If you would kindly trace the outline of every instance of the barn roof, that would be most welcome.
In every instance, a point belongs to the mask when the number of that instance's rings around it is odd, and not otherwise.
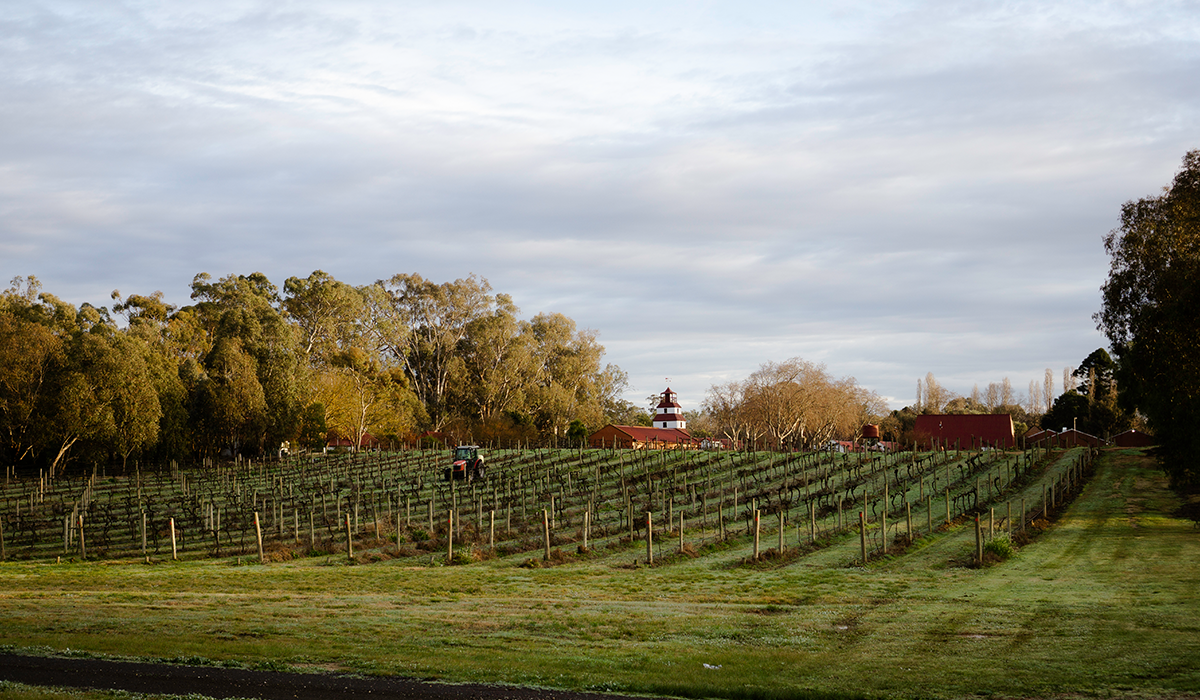
[[[966,447],[980,441],[986,444],[1001,444],[1005,446],[1011,446],[1015,444],[1014,430],[1011,416],[1007,414],[928,414],[917,416],[914,431],[918,438],[925,440],[933,438],[945,446],[956,442]]]

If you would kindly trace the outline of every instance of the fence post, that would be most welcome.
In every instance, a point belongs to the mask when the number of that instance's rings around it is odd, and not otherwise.
[[[760,549],[759,544],[759,536],[760,532],[759,525],[759,512],[756,508],[753,512],[753,556],[756,561],[759,559],[759,553]]]
[[[172,552],[172,560],[178,561],[177,551],[176,536],[175,524],[172,516],[169,520],[169,525],[171,538]],[[81,550],[82,548],[82,516],[80,520],[81,525],[80,529],[81,537]]]
[[[79,538],[80,556],[81,560],[86,560],[86,550],[84,538],[84,517],[81,512],[78,519],[78,530]]]
[[[983,551],[982,547],[981,526],[979,516],[975,515],[975,529],[976,551],[976,561],[977,565],[982,566],[982,555]]]
[[[685,516],[682,508],[679,517],[679,549],[680,553],[683,553],[684,547],[684,530]]]
[[[653,538],[653,529],[652,512],[648,511],[646,514],[647,538],[647,559],[648,565],[653,565],[653,550],[652,546]]]
[[[861,557],[864,568],[867,562],[867,550],[865,524],[865,512],[860,511],[859,523],[860,525],[860,539]]]
[[[254,517],[256,532],[256,539],[260,563],[265,563],[264,551],[263,550],[261,529],[260,516],[257,510],[254,513]]]
[[[544,549],[544,560],[549,562],[550,556],[550,551],[551,547],[550,542],[550,535],[549,514],[544,508],[542,512],[543,516]]]

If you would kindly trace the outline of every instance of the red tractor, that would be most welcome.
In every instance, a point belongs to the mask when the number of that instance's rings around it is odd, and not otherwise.
[[[479,446],[456,446],[452,465],[444,469],[443,477],[445,481],[460,480],[470,483],[475,480],[484,478],[486,469],[483,456],[479,454]]]

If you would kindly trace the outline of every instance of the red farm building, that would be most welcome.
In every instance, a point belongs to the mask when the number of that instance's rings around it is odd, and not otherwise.
[[[1112,442],[1119,447],[1148,447],[1157,444],[1157,440],[1153,436],[1135,429],[1131,429],[1117,435],[1112,438]]]
[[[970,449],[982,447],[1013,447],[1016,443],[1011,415],[1005,414],[933,414],[917,416],[914,431],[918,446],[939,446],[945,449],[949,448]]]
[[[699,441],[688,433],[681,406],[676,401],[677,395],[668,387],[662,394],[662,399],[658,405],[651,427],[619,425],[610,424],[590,435],[588,441],[589,446],[600,448],[657,449],[690,449],[699,447]]]

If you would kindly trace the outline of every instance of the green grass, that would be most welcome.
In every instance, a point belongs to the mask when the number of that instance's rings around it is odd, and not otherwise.
[[[724,698],[1047,696],[1055,694],[1154,696],[1200,693],[1200,536],[1191,522],[1171,517],[1180,504],[1147,457],[1124,451],[1106,453],[1091,483],[1052,528],[1003,563],[971,569],[975,530],[962,526],[921,539],[908,549],[862,566],[853,565],[856,537],[774,567],[734,565],[750,552],[745,539],[698,558],[677,557],[659,568],[631,565],[645,551],[635,546],[547,568],[520,568],[528,554],[450,567],[416,566],[411,558],[348,567],[336,556],[237,566],[231,558],[145,564],[132,560],[86,563],[8,562],[0,565],[0,644],[162,659],[195,657],[466,681]],[[775,546],[774,535],[764,537],[764,549]]]

